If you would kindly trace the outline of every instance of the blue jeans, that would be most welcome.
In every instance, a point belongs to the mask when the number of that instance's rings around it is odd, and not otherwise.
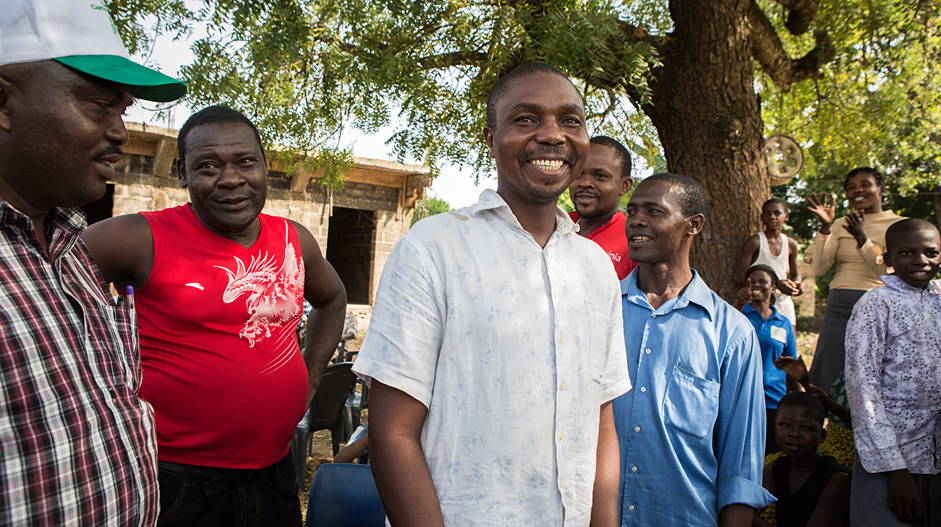
[[[158,477],[160,489],[160,511],[158,527],[300,527],[302,522],[292,460],[288,457],[265,469],[223,469],[164,462],[158,462]]]

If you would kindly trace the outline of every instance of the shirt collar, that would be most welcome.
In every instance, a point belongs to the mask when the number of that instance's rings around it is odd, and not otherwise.
[[[772,305],[771,307],[772,311],[772,315],[766,320],[778,319],[782,319],[786,318],[778,311],[776,307]],[[747,303],[742,310],[742,313],[747,315],[750,313],[756,313],[760,318],[760,315],[754,307],[749,303]]]
[[[691,281],[675,301],[663,304],[671,306],[670,310],[686,308],[689,304],[694,304],[702,308],[706,313],[710,320],[714,320],[716,307],[714,297],[711,290],[699,276],[693,268],[693,276]],[[637,285],[637,279],[639,273],[636,269],[621,281],[622,296],[627,296],[630,302],[652,309],[644,293]]]
[[[921,294],[924,290],[929,294],[939,297],[941,297],[941,281],[937,280],[930,281],[929,284],[925,290],[914,288],[895,275],[884,275],[880,277],[887,288],[905,293],[914,293]]]
[[[85,216],[79,209],[53,208],[47,215],[46,220],[48,225],[75,235],[80,234],[87,226]],[[30,233],[34,228],[32,220],[26,215],[16,209],[6,201],[0,199],[0,224],[6,225],[14,229]]]
[[[477,203],[467,208],[467,211],[472,215],[478,215],[483,212],[492,210],[495,215],[502,220],[510,225],[522,228],[509,206],[505,201],[498,193],[491,189],[485,189],[481,194]],[[575,232],[575,224],[564,210],[557,206],[555,211],[556,221],[556,233],[563,235]]]

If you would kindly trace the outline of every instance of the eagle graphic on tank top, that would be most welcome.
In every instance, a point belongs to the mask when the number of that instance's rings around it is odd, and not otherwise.
[[[244,295],[248,295],[245,301],[249,317],[238,336],[253,347],[257,341],[271,336],[270,328],[282,326],[297,319],[302,308],[298,299],[303,296],[304,270],[301,259],[288,239],[289,224],[285,220],[285,252],[282,265],[278,268],[277,259],[266,252],[251,257],[250,263],[246,266],[240,258],[234,257],[236,264],[234,271],[222,266],[214,266],[225,271],[229,280],[222,297],[224,303],[231,303]]]

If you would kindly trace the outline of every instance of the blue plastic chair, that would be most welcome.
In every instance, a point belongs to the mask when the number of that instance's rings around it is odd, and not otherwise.
[[[384,527],[385,513],[373,477],[370,466],[354,464],[324,464],[318,468],[312,483],[307,512],[306,527]]]

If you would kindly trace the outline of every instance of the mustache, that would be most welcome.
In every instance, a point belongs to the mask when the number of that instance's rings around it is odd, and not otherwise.
[[[577,198],[583,196],[599,198],[600,196],[599,194],[594,192],[589,191],[585,190],[587,191],[577,191],[572,194],[572,197]]]
[[[542,145],[525,153],[524,158],[528,159],[539,158],[548,155],[556,157],[560,157],[570,164],[574,164],[575,160],[574,153],[563,147],[557,147]]]
[[[119,146],[115,145],[109,145],[98,149],[95,152],[93,158],[97,158],[112,155],[119,155],[123,156],[124,152]]]

